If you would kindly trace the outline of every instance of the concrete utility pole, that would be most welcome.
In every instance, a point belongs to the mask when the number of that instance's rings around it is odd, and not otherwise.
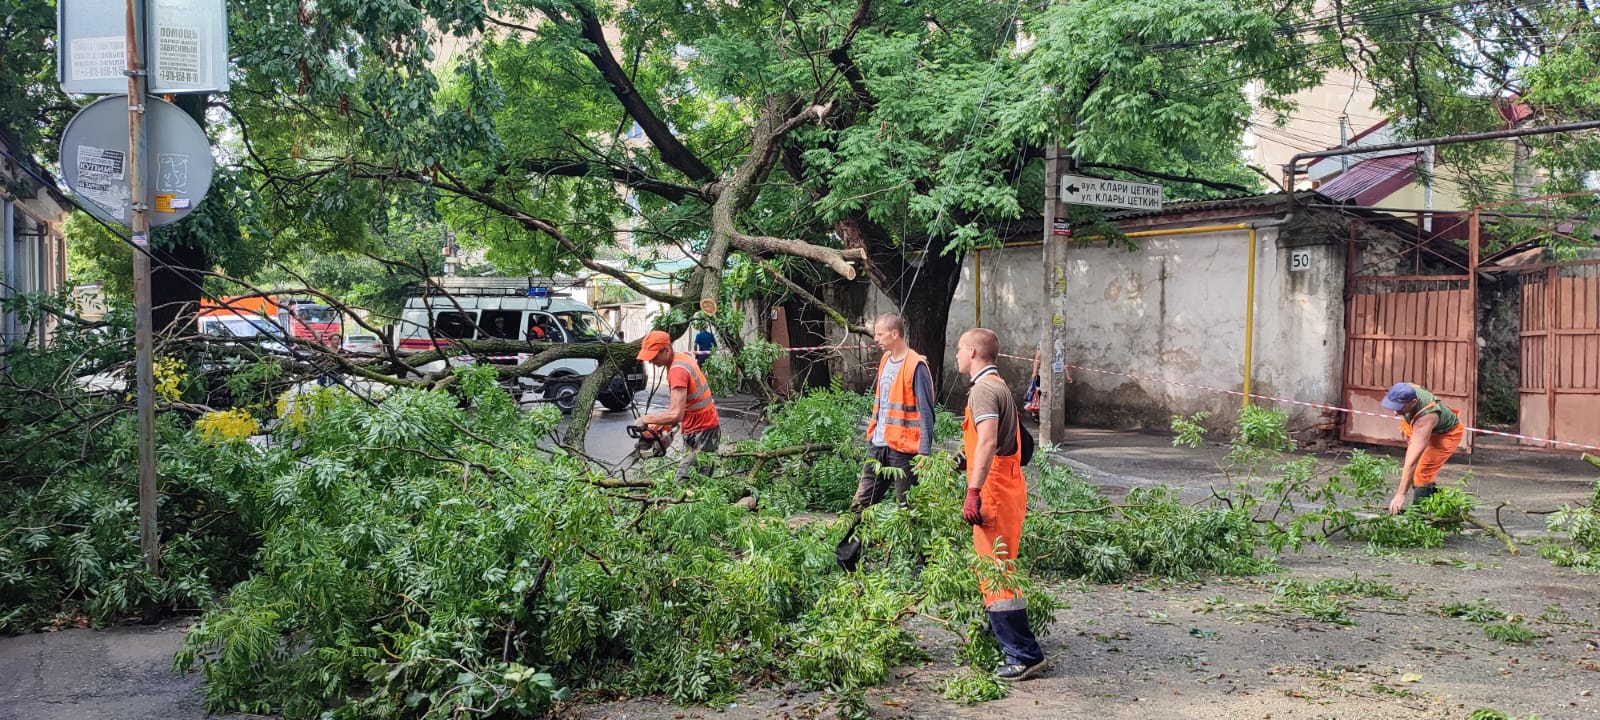
[[[1046,151],[1046,168],[1043,253],[1046,308],[1048,317],[1038,345],[1038,356],[1040,360],[1040,442],[1059,444],[1065,440],[1066,351],[1067,339],[1065,326],[1068,310],[1067,294],[1067,253],[1071,238],[1071,228],[1067,216],[1067,205],[1060,200],[1060,176],[1071,169],[1072,161],[1059,145],[1053,143]]]
[[[133,254],[133,289],[135,306],[136,390],[138,429],[137,433],[141,551],[149,571],[153,576],[160,573],[159,539],[157,523],[157,470],[155,452],[151,270],[149,251],[150,209],[147,203],[147,156],[145,118],[145,73],[144,50],[139,44],[139,30],[143,21],[141,0],[126,0],[126,33],[129,123],[129,151],[126,165],[130,183]]]

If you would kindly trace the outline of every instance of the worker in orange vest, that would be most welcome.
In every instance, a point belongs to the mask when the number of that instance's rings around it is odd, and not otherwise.
[[[708,476],[712,468],[698,454],[716,452],[720,443],[720,420],[706,379],[692,354],[676,352],[671,345],[671,337],[665,331],[655,330],[645,336],[637,359],[666,369],[670,396],[669,407],[659,412],[642,415],[632,423],[638,426],[680,426],[687,451],[676,473],[679,481],[687,479],[692,471]]]
[[[973,549],[979,556],[994,560],[1001,572],[1001,583],[979,580],[990,627],[1003,655],[995,676],[1003,680],[1026,680],[1044,671],[1046,658],[1030,627],[1024,598],[1002,579],[1012,572],[1018,554],[1027,504],[1027,488],[1022,469],[1023,444],[1021,422],[1013,396],[995,365],[1000,343],[994,332],[976,327],[961,334],[957,344],[957,370],[972,378],[963,426],[963,445],[966,462],[966,496],[962,510],[963,519],[973,526]]]
[[[1397,514],[1405,508],[1409,488],[1415,488],[1411,503],[1420,503],[1436,491],[1435,483],[1439,471],[1459,446],[1464,436],[1465,428],[1457,413],[1431,392],[1419,385],[1401,381],[1392,386],[1380,404],[1400,417],[1402,435],[1408,441],[1400,481],[1388,507],[1391,513]]]
[[[876,389],[867,432],[869,461],[863,469],[850,511],[859,511],[882,500],[892,482],[897,503],[905,506],[907,491],[918,482],[911,465],[914,457],[931,453],[935,421],[933,382],[926,358],[910,349],[906,342],[903,317],[896,313],[886,313],[875,321],[873,333],[875,342],[884,350],[877,375]],[[880,472],[880,468],[896,468],[898,472]]]

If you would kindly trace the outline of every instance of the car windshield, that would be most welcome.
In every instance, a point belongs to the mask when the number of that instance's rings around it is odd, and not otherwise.
[[[304,323],[328,324],[338,322],[338,312],[326,306],[314,305],[302,305],[296,307],[295,313],[298,319]]]
[[[599,338],[602,326],[597,315],[593,312],[581,311],[567,311],[553,313],[573,340],[594,340]]]

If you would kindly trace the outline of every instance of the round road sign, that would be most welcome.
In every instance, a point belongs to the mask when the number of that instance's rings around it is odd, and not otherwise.
[[[68,186],[92,214],[108,222],[131,227],[131,176],[127,161],[129,149],[129,113],[125,94],[104,97],[83,108],[68,124],[61,143],[60,164]],[[209,141],[202,128],[186,112],[158,98],[149,96],[145,101],[147,142],[145,163],[151,226],[173,223],[189,214],[206,195],[213,177],[214,162]]]

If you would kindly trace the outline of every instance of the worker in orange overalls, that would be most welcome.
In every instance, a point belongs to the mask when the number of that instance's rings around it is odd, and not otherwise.
[[[1409,488],[1415,488],[1412,503],[1419,503],[1436,491],[1435,483],[1438,472],[1459,446],[1464,436],[1465,428],[1457,413],[1424,387],[1406,382],[1392,385],[1381,405],[1401,418],[1401,430],[1408,443],[1399,484],[1388,506],[1391,513],[1397,514],[1405,508]]]
[[[962,517],[973,526],[973,551],[998,563],[1002,573],[1010,573],[1018,552],[1027,503],[1027,489],[1021,466],[1022,445],[1020,419],[1012,393],[995,366],[999,345],[997,335],[988,329],[973,328],[960,335],[957,345],[957,369],[972,378],[963,427],[967,488]],[[1026,601],[1013,589],[980,580],[991,629],[1003,655],[995,676],[1003,680],[1025,680],[1043,671],[1046,659],[1027,618]]]

